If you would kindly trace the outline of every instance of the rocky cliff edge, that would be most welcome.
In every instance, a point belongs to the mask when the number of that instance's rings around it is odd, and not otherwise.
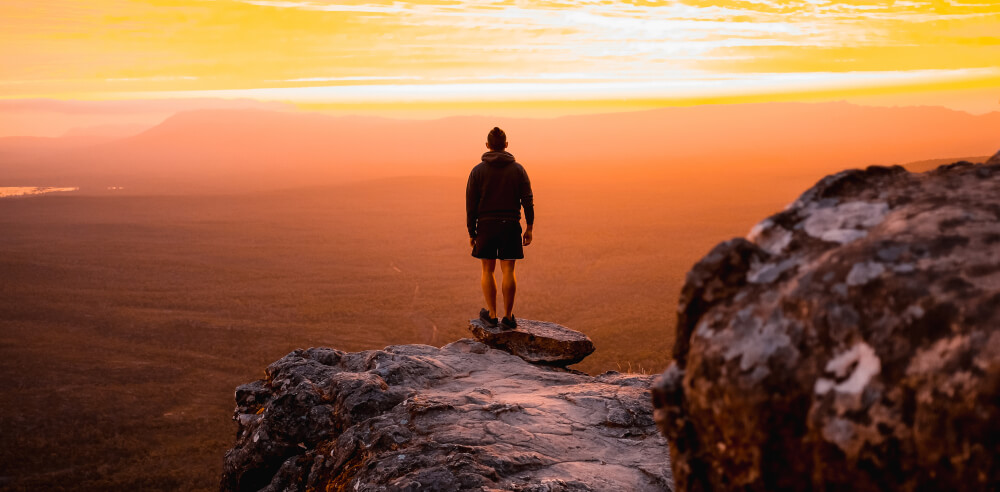
[[[532,364],[519,357],[467,338],[439,348],[423,345],[398,345],[379,350],[349,353],[327,348],[299,349],[267,367],[266,378],[236,389],[238,431],[234,447],[226,454],[221,489],[235,491],[351,490],[355,491],[460,490],[573,491],[670,491],[672,484],[666,440],[655,430],[649,389],[652,376],[609,373],[594,377],[576,371]]]

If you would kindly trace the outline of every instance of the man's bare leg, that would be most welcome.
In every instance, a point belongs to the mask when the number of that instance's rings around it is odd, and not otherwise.
[[[500,264],[502,272],[502,290],[504,302],[505,313],[504,317],[512,320],[512,312],[516,290],[515,264],[515,260],[500,260]]]
[[[489,314],[492,319],[497,317],[496,297],[497,295],[497,288],[494,276],[496,261],[495,259],[481,259],[482,263],[482,272],[481,283],[484,296]]]

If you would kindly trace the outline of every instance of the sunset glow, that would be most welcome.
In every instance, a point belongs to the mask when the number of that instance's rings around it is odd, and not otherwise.
[[[1000,481],[998,378],[1000,374],[1000,151],[1000,0],[0,0],[0,366],[6,383],[0,409],[0,490],[411,490],[533,490],[559,488],[635,491],[814,488],[983,490]]]
[[[540,1],[443,0],[439,1],[203,0],[93,1],[46,0],[4,3],[0,8],[0,94],[1,98],[112,99],[148,99],[190,97],[237,97],[292,102],[304,107],[440,105],[583,102],[602,107],[732,101],[784,100],[807,97],[841,97],[928,94],[927,103],[948,105],[971,94],[981,96],[954,106],[981,112],[997,109],[1000,98],[1000,5],[993,2],[925,0],[902,1],[758,0],[645,2],[584,0]]]

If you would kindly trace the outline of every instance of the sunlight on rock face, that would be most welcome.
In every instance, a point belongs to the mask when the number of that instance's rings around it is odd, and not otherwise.
[[[813,212],[804,223],[805,232],[813,237],[832,242],[844,244],[863,237],[867,234],[867,229],[879,224],[885,217],[889,209],[887,204],[883,203],[849,202],[827,208],[821,208]]]

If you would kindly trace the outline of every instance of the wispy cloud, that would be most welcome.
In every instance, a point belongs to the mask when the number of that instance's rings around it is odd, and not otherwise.
[[[668,78],[585,80],[570,80],[542,82],[513,78],[504,82],[477,80],[416,84],[372,84],[195,91],[186,91],[182,93],[161,92],[141,93],[143,97],[155,98],[174,97],[182,94],[216,98],[238,97],[287,100],[301,103],[318,102],[358,103],[371,102],[426,102],[439,100],[460,101],[504,100],[517,101],[544,100],[596,100],[627,97],[632,98],[666,99],[699,98],[809,90],[818,91],[835,89],[884,87],[902,84],[942,82],[973,77],[1000,77],[1000,69],[986,69],[842,72],[761,73],[751,74],[684,74]]]
[[[117,100],[62,100],[41,98],[25,99],[0,99],[0,114],[27,113],[49,113],[87,115],[162,114],[166,115],[183,110],[208,109],[261,109],[278,111],[296,109],[292,104],[273,101],[261,101],[237,97],[224,99],[216,98],[176,97],[169,99],[153,99],[137,98]],[[190,94],[177,94],[181,96],[190,96]]]
[[[274,97],[394,97],[409,94],[428,94],[417,97],[467,97],[489,90],[505,94],[590,94],[603,89],[610,96],[684,93],[698,84],[716,91],[755,90],[762,84],[772,84],[772,90],[815,87],[819,78],[848,88],[877,81],[951,80],[955,77],[978,77],[976,70],[1000,66],[1000,5],[980,0],[735,0],[705,1],[577,0],[159,0],[152,2],[94,0],[85,6],[74,0],[0,3],[0,44],[18,49],[0,50],[0,97],[172,93],[187,91],[218,91]]]
[[[177,81],[185,80],[190,81],[198,80],[198,77],[194,76],[184,76],[162,75],[161,76],[141,77],[116,77],[103,79],[108,82],[134,82],[139,81],[154,82]]]
[[[652,63],[691,68],[732,57],[732,48],[752,49],[781,46],[818,48],[861,47],[883,47],[920,44],[922,32],[916,26],[923,23],[981,19],[1000,20],[1000,6],[951,2],[947,6],[917,1],[864,1],[796,0],[778,2],[767,0],[734,0],[713,5],[682,1],[651,3],[586,0],[493,2],[472,0],[428,3],[415,1],[367,2],[264,0],[233,0],[251,5],[319,12],[364,13],[363,21],[381,24],[387,33],[400,30],[400,43],[372,43],[373,51],[386,46],[433,59],[449,49],[444,59],[456,60],[492,53],[502,55],[515,48],[523,58],[570,63],[585,63],[598,58],[626,57],[630,64]],[[949,36],[938,33],[938,43]]]

